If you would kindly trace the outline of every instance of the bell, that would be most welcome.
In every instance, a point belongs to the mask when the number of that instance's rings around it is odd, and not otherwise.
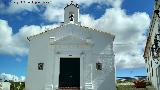
[[[74,17],[72,13],[69,18],[70,18],[70,21],[73,21],[73,17]]]

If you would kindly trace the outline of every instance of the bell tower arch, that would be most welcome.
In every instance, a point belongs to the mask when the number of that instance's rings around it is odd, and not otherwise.
[[[65,13],[64,11],[64,22],[65,24],[73,22],[71,23],[75,23],[78,24],[79,22],[79,5],[78,4],[74,4],[72,0],[71,3],[67,5],[64,9]]]

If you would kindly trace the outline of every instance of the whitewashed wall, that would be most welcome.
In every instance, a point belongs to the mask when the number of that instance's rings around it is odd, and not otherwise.
[[[77,25],[73,24],[69,24],[65,25],[60,27],[61,28],[56,28],[53,30],[48,31],[42,34],[37,35],[30,38],[30,46],[29,57],[28,68],[28,72],[26,80],[26,90],[44,90],[49,87],[49,86],[54,88],[52,89],[55,90],[58,88],[59,76],[59,65],[60,57],[80,57],[80,82],[81,90],[87,90],[87,87],[85,87],[86,82],[87,83],[91,83],[93,90],[115,90],[115,76],[114,61],[113,44],[114,36],[112,35],[101,32]],[[99,61],[103,63],[103,70],[101,71],[97,71],[96,68],[96,63]],[[43,64],[44,62],[44,69],[43,71],[39,71],[37,65],[37,64],[42,62]],[[54,40],[50,39],[52,37],[56,38]],[[68,56],[71,55],[73,56]]]
[[[10,85],[12,85],[8,82],[0,82],[0,90],[10,90]]]
[[[160,66],[160,61],[159,61],[155,59],[155,61],[152,56],[151,49],[150,47],[149,52],[149,53],[147,57],[146,59],[145,57],[146,61],[146,69],[148,69],[147,76],[149,80],[150,81],[151,81],[153,86],[158,90],[160,90],[160,69],[159,64]],[[160,31],[158,29],[160,28],[159,24],[160,24],[158,16],[154,15],[156,16],[153,18],[151,25],[152,25],[151,29],[150,27],[149,36],[151,36],[151,45],[155,44],[154,43],[154,39],[156,34],[160,33]],[[152,67],[153,69],[153,77],[152,74]],[[160,40],[159,36],[158,39]],[[158,59],[160,60],[160,58]]]

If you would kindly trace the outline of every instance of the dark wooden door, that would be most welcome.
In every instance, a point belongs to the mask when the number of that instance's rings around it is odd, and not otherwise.
[[[59,83],[59,88],[68,87],[80,87],[80,58],[60,58],[60,68]]]

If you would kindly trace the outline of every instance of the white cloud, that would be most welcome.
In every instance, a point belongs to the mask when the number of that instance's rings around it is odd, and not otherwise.
[[[114,50],[116,55],[115,57],[115,61],[118,67],[125,68],[130,68],[143,67],[144,65],[143,53],[142,49],[144,48],[146,36],[144,36],[144,33],[146,29],[148,29],[150,21],[149,15],[145,13],[138,12],[133,14],[134,15],[127,15],[125,11],[119,8],[109,8],[111,9],[106,9],[106,11],[104,15],[98,19],[94,20],[93,18],[88,15],[81,15],[81,21],[82,25],[86,25],[103,31],[113,33],[116,37],[115,36],[114,46]]]
[[[26,78],[25,76],[21,76],[19,79],[19,81],[20,81],[24,82]]]
[[[20,55],[21,51],[19,48],[19,46],[18,48],[14,42],[13,36],[12,33],[12,29],[8,24],[8,22],[4,20],[0,20],[0,53],[10,54],[19,53]]]
[[[18,77],[18,76],[10,74],[2,73],[0,75],[0,79],[3,81],[8,80],[6,81],[13,80],[15,82],[20,82],[18,81],[22,82],[25,81],[25,77],[23,76]]]
[[[96,23],[94,22],[97,21],[92,18],[94,17],[92,17],[88,14],[84,14],[86,15],[80,15],[80,21],[82,25],[91,27],[95,27]]]
[[[49,21],[58,21],[62,22],[63,20],[64,13],[64,9],[63,8],[48,6],[50,7],[47,7],[43,15],[44,18]]]
[[[20,28],[19,32],[15,34],[12,33],[12,28],[8,25],[7,21],[3,20],[0,19],[0,53],[3,54],[19,55],[23,55],[28,53],[28,42],[27,37],[37,34],[45,30],[45,28],[53,28],[57,26],[57,24],[51,25],[42,26],[38,26],[34,25],[28,26],[27,25],[22,27],[23,28]]]
[[[8,24],[8,22],[4,20],[0,20],[0,53],[3,52],[3,53],[7,53],[12,52],[7,49],[10,48],[12,40],[12,36],[11,38],[12,34],[12,29]],[[7,48],[6,49],[6,47],[7,47]]]

